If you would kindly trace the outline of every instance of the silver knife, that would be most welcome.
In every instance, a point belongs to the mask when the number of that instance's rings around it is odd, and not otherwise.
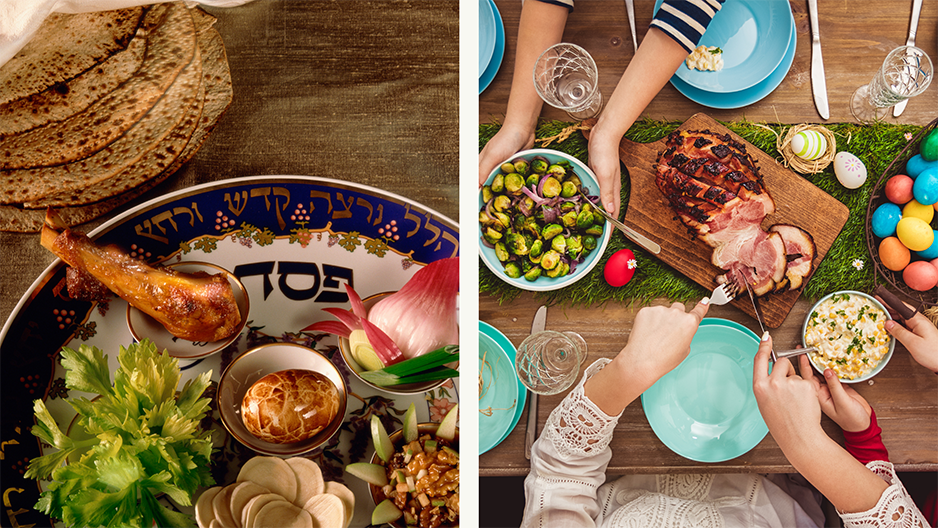
[[[909,35],[905,45],[909,46],[914,46],[918,23],[922,5],[922,0],[913,0],[909,31]],[[907,99],[902,101],[893,107],[893,116],[898,117],[903,113],[908,101]]]
[[[808,0],[810,22],[812,35],[811,76],[813,94],[816,107],[821,117],[826,120],[830,118],[823,61],[821,51],[817,6],[817,0]]]
[[[529,391],[530,397],[528,409],[525,438],[525,458],[530,460],[531,454],[531,449],[537,433],[537,406],[538,394]],[[546,322],[547,306],[545,305],[538,308],[532,326],[532,334],[545,330]]]
[[[621,222],[603,209],[601,205],[594,204],[597,211],[624,234],[628,238],[639,245],[646,250],[656,255],[661,252],[661,246]],[[580,188],[579,192],[584,199],[591,203],[593,203],[585,193]]]
[[[760,340],[765,333],[765,329],[758,303],[746,279],[736,270],[737,280],[742,281],[745,286],[751,301],[756,317],[756,319],[760,327],[761,332],[759,336]],[[771,353],[771,361],[775,362],[777,359],[773,346]]]
[[[636,52],[638,47],[636,33],[635,21],[634,8],[634,4],[633,0],[625,0],[628,18],[630,26],[631,34],[633,42],[633,52]]]

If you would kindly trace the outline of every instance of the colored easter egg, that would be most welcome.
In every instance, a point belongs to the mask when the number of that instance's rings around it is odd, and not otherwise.
[[[913,195],[912,191],[914,180],[909,176],[902,174],[898,174],[888,179],[885,188],[885,196],[892,202],[901,205],[907,203],[913,199]]]
[[[924,160],[929,161],[934,161],[938,160],[938,129],[932,129],[921,143],[920,146],[920,152]]]
[[[902,212],[902,217],[914,217],[919,218],[928,223],[933,219],[935,211],[931,205],[926,205],[922,204],[916,200],[912,200],[903,207]]]
[[[893,271],[900,271],[906,267],[909,263],[911,258],[911,254],[908,248],[896,237],[887,237],[882,240],[878,249],[878,253],[880,260],[885,267]]]
[[[915,254],[924,259],[929,260],[938,258],[938,231],[934,232],[935,237],[930,247],[924,250],[915,252],[917,253]]]
[[[928,168],[938,168],[938,160],[934,161],[928,161],[923,158],[921,154],[916,154],[909,159],[906,164],[906,174],[915,180],[921,172]]]
[[[621,249],[613,254],[608,260],[604,268],[604,277],[607,283],[614,287],[621,287],[628,283],[632,278],[635,272],[636,262],[633,252],[627,249]]]
[[[902,216],[902,212],[897,204],[891,203],[884,203],[875,210],[871,217],[871,228],[875,236],[882,238],[893,236],[895,235],[897,225]]]
[[[813,130],[806,130],[798,133],[793,137],[790,143],[793,152],[799,157],[806,160],[815,160],[823,156],[827,149],[827,141],[824,135],[817,131]]]
[[[867,170],[865,166],[859,158],[851,153],[847,152],[838,152],[834,159],[834,172],[839,182],[845,187],[849,189],[855,189],[863,185],[867,178]]]
[[[903,281],[912,289],[918,291],[926,291],[931,289],[938,285],[938,268],[936,268],[926,261],[916,261],[909,264],[903,271]]]
[[[913,251],[922,251],[928,249],[934,241],[934,230],[925,222],[922,219],[914,217],[903,217],[897,224],[896,232],[899,239],[907,248]]]
[[[927,168],[919,174],[913,185],[913,196],[919,202],[926,205],[932,205],[938,202],[938,168]]]

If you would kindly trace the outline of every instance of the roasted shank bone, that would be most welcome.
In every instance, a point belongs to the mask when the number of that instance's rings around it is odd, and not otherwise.
[[[115,245],[100,246],[81,233],[74,232],[64,225],[51,208],[47,213],[41,236],[41,244],[68,264],[94,277],[112,292],[158,321],[174,336],[191,341],[210,342],[227,338],[240,327],[241,315],[230,284],[223,274],[212,275],[202,272],[191,274],[151,266],[130,256]]]

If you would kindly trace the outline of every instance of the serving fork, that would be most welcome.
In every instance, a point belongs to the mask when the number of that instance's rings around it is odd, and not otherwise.
[[[724,305],[732,301],[739,292],[739,287],[737,283],[733,281],[727,281],[717,286],[713,291],[710,297],[710,305]]]

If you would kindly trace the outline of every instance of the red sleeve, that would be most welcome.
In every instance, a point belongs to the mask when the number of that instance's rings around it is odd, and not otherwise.
[[[869,426],[866,430],[858,432],[853,432],[843,431],[846,450],[859,461],[865,465],[869,462],[874,460],[889,461],[888,453],[881,439],[881,429],[877,423],[875,411],[872,411],[870,417],[871,421]]]

